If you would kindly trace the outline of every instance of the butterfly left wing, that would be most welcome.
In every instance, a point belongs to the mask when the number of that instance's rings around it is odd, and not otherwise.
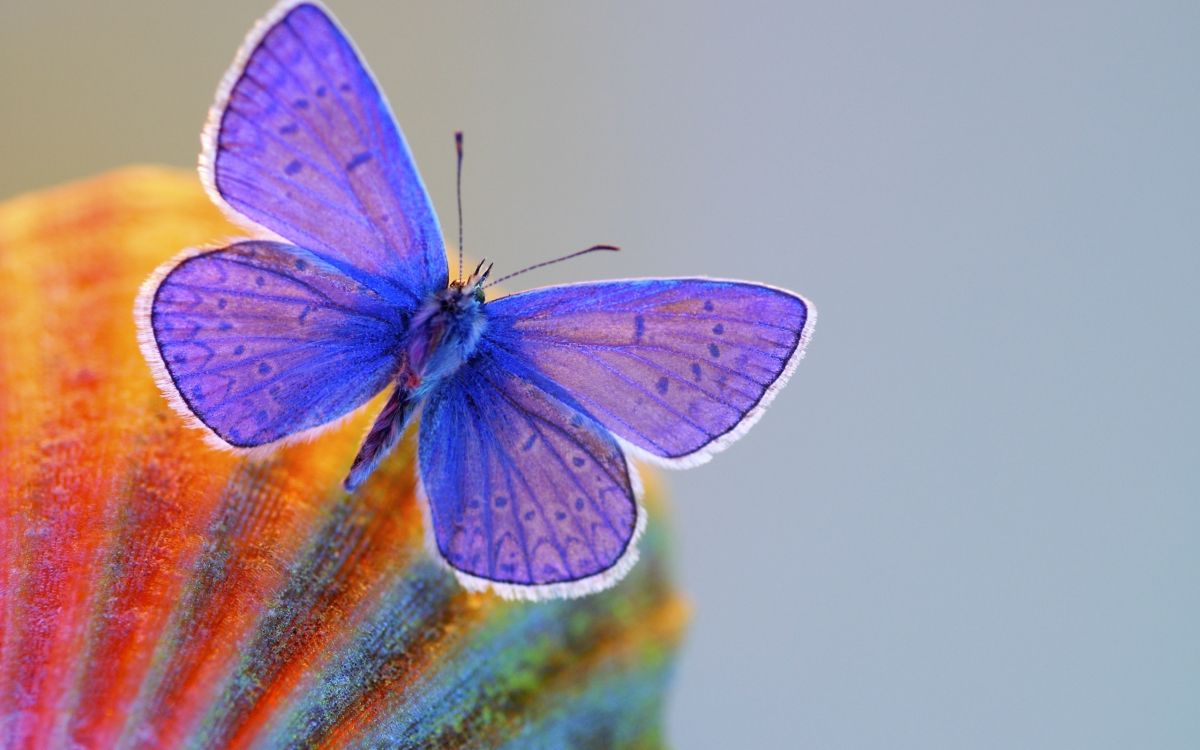
[[[409,151],[386,102],[346,35],[323,9],[311,3],[287,0],[276,7],[250,34],[221,85],[202,140],[201,173],[211,197],[220,206],[312,251],[336,268],[399,303],[415,306],[431,291],[446,286],[447,263],[438,221]]]
[[[815,321],[815,309],[804,298],[788,291],[756,283],[693,278],[593,282],[545,288],[501,298],[488,304],[489,324],[484,338],[533,367],[540,375],[558,384],[599,422],[647,459],[674,468],[701,463],[742,435],[754,423],[799,362]]]
[[[161,267],[144,285],[136,306],[139,341],[161,389],[176,410],[208,429],[217,447],[249,449],[309,434],[357,408],[385,387],[395,371],[404,322],[395,308],[372,290],[346,276],[303,249],[266,241],[246,241],[223,248],[188,252]]]
[[[507,598],[535,599],[582,595],[608,587],[620,579],[636,560],[635,542],[645,519],[637,501],[637,479],[616,440],[579,405],[512,355],[484,343],[474,358],[429,396],[420,425],[419,464],[430,515],[431,543],[469,589],[491,588]]]

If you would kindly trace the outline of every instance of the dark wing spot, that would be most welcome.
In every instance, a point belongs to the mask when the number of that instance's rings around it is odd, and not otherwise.
[[[724,333],[724,328],[723,324],[719,323],[712,327],[712,332],[717,335],[720,335]]]
[[[246,348],[242,345],[238,345],[234,348],[233,353],[235,356],[239,356],[243,354]]]
[[[528,511],[522,516],[526,522],[532,521],[535,515],[534,511]]]
[[[693,362],[690,366],[690,370],[694,381],[699,382],[701,379],[701,366],[697,363]]]
[[[583,417],[578,414],[574,414],[570,419],[570,423],[572,427],[578,428],[582,427],[584,422]]]
[[[712,312],[714,310],[714,306],[711,300],[705,300],[703,307],[704,311],[708,312]]]
[[[532,447],[536,441],[536,433],[532,433],[522,445],[522,451],[529,451]]]
[[[346,163],[346,170],[351,171],[361,166],[372,159],[371,153],[367,152],[362,152],[355,155]]]
[[[309,104],[308,100],[304,98],[299,98],[294,101],[294,106],[299,109],[303,110],[308,108]]]
[[[227,305],[227,300],[224,298],[219,298],[218,303],[218,309],[225,309]]]
[[[265,278],[260,275],[256,277],[255,282],[257,286],[261,287],[265,285]]]
[[[256,419],[260,424],[265,422],[268,416],[266,410],[260,410],[256,415]]]
[[[224,332],[231,330],[233,328],[232,324],[228,321],[222,320],[218,326],[218,330]]]
[[[299,129],[298,125],[295,123],[290,123],[283,126],[279,129],[280,134],[289,136],[297,133]]]
[[[584,500],[581,498],[576,498],[574,506],[577,512],[581,512],[584,507]]]
[[[643,337],[645,330],[645,326],[644,317],[640,315],[636,315],[634,320],[635,324],[635,343],[640,343]]]
[[[318,86],[315,90],[315,94],[320,98],[326,96],[326,90],[325,86]]]
[[[713,358],[719,358],[720,354],[720,350],[716,343],[710,343],[708,346],[708,350],[710,354]]]
[[[664,376],[659,378],[655,385],[656,390],[661,394],[665,395],[668,391],[669,383],[668,378]]]
[[[177,364],[181,364],[181,365],[186,363],[186,357],[182,354],[177,354],[173,356],[173,361]]]
[[[271,369],[269,364],[265,362],[260,362],[257,369],[260,374],[265,375],[269,373]]]
[[[297,259],[294,264],[297,269],[302,271],[307,269],[308,265],[307,261],[301,259]]]
[[[285,168],[285,172],[289,175],[295,175],[302,171],[303,167],[301,163],[297,160],[292,160]]]
[[[502,496],[497,496],[494,501],[497,508],[501,508],[505,507],[508,501],[506,497]]]
[[[350,84],[346,82],[344,82],[339,85],[339,89],[344,92],[349,92],[353,89]]]
[[[556,520],[561,521],[566,519],[567,514],[560,510],[555,512],[555,516]]]
[[[576,467],[580,467],[584,466],[585,462],[583,458],[577,456],[572,458],[572,462]]]
[[[201,388],[197,386],[192,389],[191,393],[193,400],[198,402],[204,400],[204,394]]]

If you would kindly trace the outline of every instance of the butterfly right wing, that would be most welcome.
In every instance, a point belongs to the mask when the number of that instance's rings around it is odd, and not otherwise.
[[[758,283],[700,278],[667,278],[591,282],[542,288],[501,298],[488,304],[489,321],[485,337],[561,387],[641,457],[676,469],[701,463],[746,433],[798,365],[817,315],[811,304],[795,293]]]
[[[420,425],[419,463],[430,516],[428,525],[437,554],[453,568],[464,586],[476,590],[490,587],[506,598],[536,599],[577,596],[603,589],[618,581],[636,560],[635,542],[645,519],[637,500],[637,478],[613,436],[580,407],[509,354],[484,343],[473,359],[428,397]]]
[[[443,288],[447,281],[447,259],[437,218],[409,151],[386,102],[346,35],[323,9],[313,3],[284,0],[253,29],[223,80],[202,139],[201,175],[212,199],[219,205],[296,244],[306,247],[335,267],[400,304],[414,307],[431,291]]]
[[[398,366],[399,341],[406,325],[395,308],[374,292],[301,248],[263,241],[244,241],[224,248],[189,252],[163,265],[144,285],[135,310],[141,347],[161,389],[175,409],[207,429],[218,447],[249,449],[307,435],[356,409],[385,387]]]

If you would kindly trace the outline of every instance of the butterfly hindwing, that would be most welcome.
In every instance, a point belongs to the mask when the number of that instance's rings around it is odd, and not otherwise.
[[[396,366],[396,355],[404,324],[394,306],[385,302],[378,294],[301,249],[266,241],[245,241],[221,249],[193,252],[168,265],[145,285],[138,304],[139,337],[162,388],[180,412],[192,414],[228,446],[250,448],[274,442],[319,427],[352,411],[385,387]]]
[[[445,287],[448,266],[436,216],[408,149],[385,100],[346,36],[320,7],[304,2],[283,4],[259,24],[244,45],[218,93],[203,140],[202,174],[214,200],[240,215],[313,252],[331,264],[408,307],[414,306],[431,291]]]
[[[798,362],[815,318],[815,310],[800,296],[769,286],[745,282],[682,278],[595,282],[543,288],[489,302],[489,341],[528,361],[534,370],[560,385],[603,425],[652,460],[678,467],[703,461],[741,435],[759,415]]]
[[[580,595],[606,587],[619,578],[635,559],[634,540],[644,520],[636,499],[636,478],[616,440],[581,408],[505,352],[484,345],[476,357],[430,396],[422,415],[419,452],[422,481],[428,500],[436,550],[471,588],[492,587],[505,596],[521,598]]]

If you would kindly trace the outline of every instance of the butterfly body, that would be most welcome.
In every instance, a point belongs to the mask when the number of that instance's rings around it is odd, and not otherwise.
[[[388,105],[348,38],[323,8],[309,1],[284,0],[252,30],[220,87],[202,138],[201,178],[215,203],[263,237],[184,253],[160,267],[145,284],[134,309],[142,350],[167,401],[219,447],[253,454],[316,435],[387,389],[389,397],[366,435],[344,484],[355,490],[391,451],[419,411],[418,464],[431,553],[451,568],[465,586],[525,599],[583,595],[612,585],[635,563],[637,538],[646,524],[631,456],[677,469],[703,463],[746,433],[797,367],[812,332],[816,311],[800,294],[758,283],[697,277],[603,281],[540,288],[484,302],[485,273],[451,281],[438,220]]]
[[[433,296],[420,306],[412,319],[405,346],[405,387],[413,387],[416,394],[421,398],[445,378],[455,373],[474,353],[487,324],[485,304],[479,284],[453,282],[445,290]]]
[[[472,278],[464,282],[455,281],[423,302],[409,321],[401,344],[393,393],[368,433],[344,483],[348,490],[355,490],[399,440],[421,401],[447,378],[455,374],[473,355],[486,327],[485,300],[482,288],[483,278]]]

